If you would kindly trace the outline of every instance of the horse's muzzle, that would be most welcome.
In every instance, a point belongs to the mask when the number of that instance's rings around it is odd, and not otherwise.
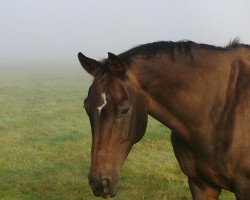
[[[92,189],[93,192],[95,196],[99,197],[108,198],[110,197],[111,198],[115,196],[116,194],[116,183],[112,183],[112,180],[109,178],[105,178],[98,180],[97,178],[96,180],[89,178],[89,184]]]

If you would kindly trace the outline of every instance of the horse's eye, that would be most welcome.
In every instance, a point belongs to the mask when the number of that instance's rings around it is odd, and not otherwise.
[[[121,117],[126,115],[130,109],[130,103],[131,102],[128,101],[124,102],[118,106],[118,116],[120,116]]]
[[[122,109],[122,110],[121,114],[124,115],[126,115],[128,113],[129,109],[129,107],[127,108]]]

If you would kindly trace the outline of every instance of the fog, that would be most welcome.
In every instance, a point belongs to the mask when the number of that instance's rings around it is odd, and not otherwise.
[[[250,43],[250,1],[244,0],[192,0],[188,1],[184,0],[175,1],[159,0],[128,0],[124,1],[110,0],[100,1],[102,0],[36,0],[0,0],[0,66],[10,66],[12,65],[21,66],[33,64],[33,66],[48,65],[78,65],[77,54],[81,50],[85,55],[98,59],[106,58],[108,51],[118,54],[136,45],[161,40],[169,40],[176,41],[186,39],[202,43],[207,43],[215,45],[225,45],[232,39],[238,36],[245,43]]]

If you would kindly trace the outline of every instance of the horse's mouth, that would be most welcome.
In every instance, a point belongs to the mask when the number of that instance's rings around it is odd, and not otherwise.
[[[106,193],[93,190],[94,195],[97,197],[101,197],[105,199],[107,198],[111,198],[115,197],[116,193],[116,187],[112,192],[108,192]]]
[[[111,198],[115,197],[116,193],[116,189],[113,193],[107,194],[103,194],[100,196],[106,199],[107,198]]]

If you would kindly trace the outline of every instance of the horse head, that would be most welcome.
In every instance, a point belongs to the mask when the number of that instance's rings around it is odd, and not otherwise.
[[[115,196],[117,186],[120,179],[120,170],[133,145],[139,141],[143,136],[145,132],[147,123],[147,104],[145,96],[138,88],[135,80],[134,80],[126,63],[117,56],[111,53],[110,52],[107,60],[100,62],[85,56],[81,53],[77,55],[82,66],[88,73],[92,75],[94,79],[89,89],[87,98],[84,101],[84,106],[89,118],[91,126],[92,134],[91,163],[88,177],[90,185],[95,196],[107,197],[111,197]]]

